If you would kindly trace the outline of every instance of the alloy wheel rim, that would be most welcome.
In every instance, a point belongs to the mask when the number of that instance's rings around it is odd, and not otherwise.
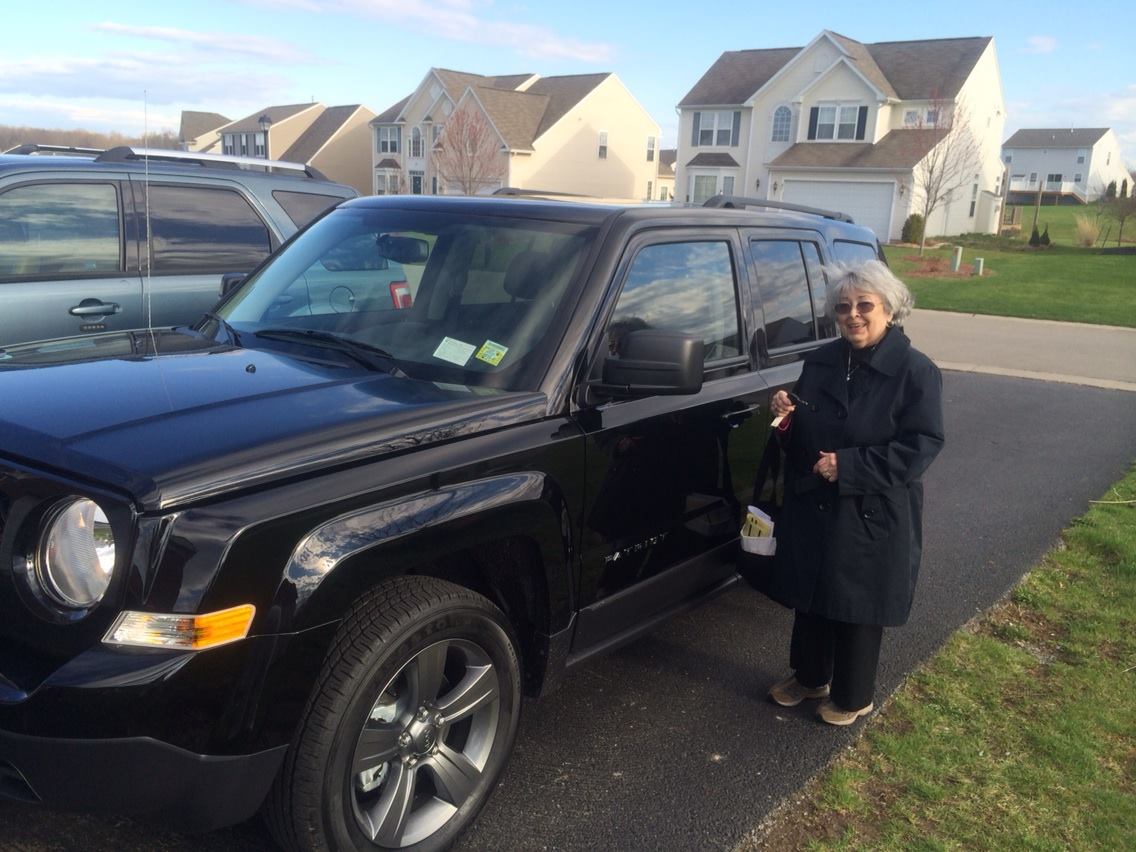
[[[358,736],[348,773],[354,816],[361,831],[375,843],[385,848],[400,848],[418,843],[440,830],[478,789],[495,742],[501,704],[501,688],[497,671],[485,649],[467,640],[452,639],[433,643],[406,662],[379,693]]]

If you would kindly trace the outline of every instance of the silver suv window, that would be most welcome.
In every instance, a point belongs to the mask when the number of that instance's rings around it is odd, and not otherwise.
[[[100,275],[118,271],[122,268],[119,204],[117,186],[107,183],[43,183],[17,187],[0,195],[0,277],[32,277],[50,275]]]

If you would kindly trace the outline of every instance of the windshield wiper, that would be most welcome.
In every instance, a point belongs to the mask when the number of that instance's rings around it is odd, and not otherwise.
[[[233,345],[241,348],[240,335],[224,318],[213,312],[206,312],[203,318],[212,320],[216,322],[224,329]]]
[[[406,373],[401,369],[393,355],[380,347],[352,338],[326,331],[309,329],[269,328],[254,332],[257,338],[272,339],[305,343],[313,346],[333,349],[342,352],[361,365],[370,369],[379,369],[398,377],[408,377]]]

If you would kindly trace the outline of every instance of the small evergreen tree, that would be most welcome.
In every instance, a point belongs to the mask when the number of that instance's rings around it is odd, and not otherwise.
[[[901,240],[905,243],[921,243],[924,231],[924,217],[918,213],[912,213],[906,219],[901,232]]]
[[[1040,237],[1039,244],[1046,246],[1050,245],[1050,239],[1048,231],[1048,225],[1046,225],[1044,230]]]
[[[1121,184],[1120,188],[1119,197],[1123,199],[1128,197],[1128,180],[1124,179]]]
[[[1032,247],[1038,247],[1040,244],[1040,235],[1037,227],[1035,223],[1030,237],[1028,243]]]
[[[1107,185],[1105,194],[1106,198],[1112,199],[1117,197],[1117,184],[1115,180],[1113,180]]]

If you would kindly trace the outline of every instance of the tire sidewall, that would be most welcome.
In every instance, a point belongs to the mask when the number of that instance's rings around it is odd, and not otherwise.
[[[479,782],[473,793],[441,830],[417,844],[402,848],[416,852],[447,848],[469,824],[487,800],[511,752],[518,725],[521,696],[519,665],[511,632],[492,606],[477,607],[464,603],[440,603],[431,611],[412,619],[384,646],[377,646],[368,655],[352,681],[355,685],[339,718],[329,752],[323,786],[321,816],[330,848],[337,850],[381,849],[362,833],[354,817],[352,782],[348,770],[359,735],[380,692],[410,659],[429,645],[448,639],[464,639],[476,643],[488,654],[497,672],[500,689],[500,707],[494,745]]]

